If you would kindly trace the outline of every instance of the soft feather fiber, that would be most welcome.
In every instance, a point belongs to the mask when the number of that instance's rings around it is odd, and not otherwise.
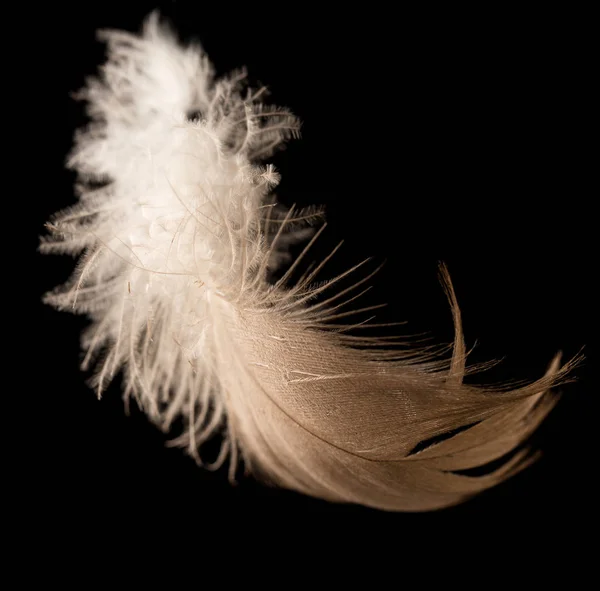
[[[295,283],[289,280],[298,268],[298,258],[276,282],[272,271],[284,261],[289,243],[313,234],[301,257],[305,257],[325,225],[316,226],[320,213],[289,211],[275,205],[271,192],[279,178],[271,165],[260,165],[285,139],[298,133],[298,121],[284,109],[265,107],[260,101],[264,91],[245,87],[243,72],[218,80],[199,46],[182,47],[154,13],[147,19],[141,36],[115,31],[101,32],[108,45],[108,59],[98,79],[91,79],[80,95],[88,104],[91,124],[78,133],[68,165],[79,173],[79,204],[54,216],[41,246],[43,252],[82,254],[71,282],[46,296],[50,304],[90,315],[92,322],[83,339],[85,369],[96,362],[95,385],[99,396],[112,377],[122,370],[125,399],[133,397],[153,421],[166,430],[184,426],[174,443],[185,446],[201,465],[200,445],[217,433],[222,436],[221,452],[207,467],[215,469],[228,460],[232,480],[239,463],[266,482],[332,501],[356,503],[386,510],[425,511],[453,505],[508,478],[530,463],[534,455],[521,446],[557,401],[548,389],[563,381],[572,364],[560,368],[557,356],[545,376],[532,384],[487,388],[463,384],[466,354],[459,312],[447,271],[441,272],[454,317],[456,337],[449,362],[427,351],[397,349],[387,339],[361,336],[338,320],[356,311],[345,307],[370,277],[361,276],[350,288],[334,288],[356,268],[325,284],[315,280],[329,258],[316,261]],[[495,470],[476,477],[456,473],[504,458]],[[418,443],[457,430],[456,434],[415,453]]]

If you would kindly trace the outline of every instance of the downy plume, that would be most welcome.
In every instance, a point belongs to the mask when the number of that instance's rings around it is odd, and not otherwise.
[[[271,164],[261,165],[285,139],[297,135],[298,122],[287,110],[263,105],[263,90],[248,88],[243,71],[217,80],[207,58],[198,46],[182,47],[154,13],[146,20],[141,37],[118,31],[102,31],[109,56],[99,78],[89,80],[79,97],[87,102],[91,123],[78,133],[67,166],[77,171],[79,204],[54,216],[41,246],[42,252],[82,254],[70,283],[45,296],[50,304],[90,316],[91,324],[83,338],[84,369],[96,364],[94,383],[99,396],[113,377],[122,371],[125,399],[133,398],[155,423],[165,430],[184,425],[174,442],[184,447],[202,465],[201,444],[217,433],[223,438],[220,454],[207,468],[216,469],[227,460],[232,480],[238,463],[266,482],[332,501],[356,503],[387,510],[424,511],[456,504],[506,479],[528,465],[535,456],[521,446],[557,401],[549,389],[564,380],[574,362],[561,367],[558,356],[538,382],[518,386],[485,388],[464,384],[466,353],[459,310],[447,271],[440,270],[454,319],[455,335],[451,360],[440,359],[427,350],[398,350],[385,338],[357,336],[352,325],[337,322],[357,310],[342,307],[363,290],[371,275],[362,276],[349,288],[334,288],[356,268],[331,281],[316,283],[317,276],[332,255],[314,262],[298,281],[288,281],[300,266],[288,255],[289,242],[309,242],[301,254],[305,259],[324,228],[319,211],[285,211],[271,196],[279,178]],[[492,472],[474,478],[457,472],[509,457]],[[457,430],[457,434],[414,453],[418,443]],[[273,270],[285,263],[289,267],[278,280],[272,279]]]

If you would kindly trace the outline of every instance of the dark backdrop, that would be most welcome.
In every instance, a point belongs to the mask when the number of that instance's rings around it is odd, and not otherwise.
[[[339,269],[368,256],[386,265],[374,279],[372,301],[391,303],[377,318],[382,321],[408,320],[411,332],[427,331],[437,341],[451,340],[451,318],[436,276],[438,260],[448,263],[463,312],[466,335],[474,360],[504,358],[503,363],[480,380],[539,377],[557,349],[570,358],[587,344],[588,362],[577,371],[579,382],[564,389],[564,397],[532,440],[545,454],[534,467],[464,505],[440,512],[420,515],[386,513],[354,506],[334,505],[288,492],[268,489],[246,478],[232,488],[223,473],[211,474],[199,469],[181,450],[164,448],[165,438],[137,410],[125,417],[118,383],[99,402],[79,371],[79,333],[86,321],[38,304],[43,292],[66,279],[74,263],[67,257],[36,256],[32,306],[39,318],[40,365],[26,370],[43,396],[34,411],[43,424],[30,472],[43,496],[42,513],[63,523],[112,516],[204,528],[235,518],[259,517],[262,523],[319,518],[320,523],[341,522],[407,532],[434,527],[522,527],[525,533],[569,523],[591,512],[593,449],[590,431],[592,300],[596,298],[592,258],[592,200],[598,184],[590,185],[592,161],[590,148],[591,86],[587,60],[591,46],[584,15],[541,12],[462,12],[425,6],[420,10],[374,7],[332,9],[325,5],[281,4],[274,8],[246,3],[242,9],[218,3],[211,8],[197,2],[122,2],[45,7],[36,13],[36,68],[43,82],[36,90],[30,116],[42,126],[44,170],[34,182],[43,182],[28,216],[32,252],[50,214],[73,202],[72,175],[62,168],[76,127],[84,122],[82,108],[69,97],[104,58],[104,47],[95,41],[95,29],[105,27],[137,30],[144,16],[157,5],[185,39],[199,39],[220,73],[246,64],[251,80],[269,85],[274,103],[289,106],[303,121],[303,137],[273,159],[284,177],[277,194],[284,203],[325,204],[330,225],[323,248],[345,238]]]

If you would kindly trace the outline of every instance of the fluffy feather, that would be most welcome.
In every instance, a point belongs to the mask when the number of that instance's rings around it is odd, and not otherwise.
[[[529,464],[533,455],[522,449],[490,474],[472,478],[455,472],[492,462],[519,448],[557,401],[548,389],[565,378],[572,362],[560,369],[558,356],[540,381],[515,388],[482,388],[463,384],[466,356],[459,311],[447,272],[441,272],[454,316],[456,338],[449,363],[422,352],[399,353],[383,339],[358,337],[331,321],[344,316],[340,306],[368,277],[323,299],[337,280],[319,285],[314,282],[326,258],[290,287],[287,282],[298,261],[274,284],[268,274],[285,259],[287,243],[306,237],[306,223],[319,218],[319,212],[282,212],[269,196],[279,178],[271,165],[259,166],[285,139],[298,133],[298,121],[284,109],[266,108],[260,101],[262,91],[245,87],[243,72],[215,81],[211,66],[199,47],[182,47],[154,14],[146,21],[142,37],[116,31],[102,32],[110,51],[100,79],[90,79],[80,96],[87,102],[92,123],[78,134],[68,165],[79,173],[79,205],[55,215],[40,248],[45,252],[83,253],[70,283],[47,296],[48,303],[89,315],[93,322],[83,339],[85,369],[98,356],[95,383],[99,396],[110,379],[123,370],[125,399],[131,397],[166,431],[181,418],[186,428],[174,442],[186,447],[200,464],[199,446],[218,431],[224,438],[214,469],[228,459],[232,479],[239,461],[267,482],[333,501],[358,503],[387,510],[423,511],[449,506],[498,483]],[[411,452],[421,441],[462,428],[460,432],[417,453]],[[303,257],[322,230],[322,224],[303,252]]]

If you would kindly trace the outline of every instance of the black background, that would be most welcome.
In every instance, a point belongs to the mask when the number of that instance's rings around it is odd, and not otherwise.
[[[287,106],[303,120],[302,137],[273,159],[283,178],[277,194],[283,203],[325,204],[329,225],[323,249],[344,238],[346,243],[331,272],[370,256],[386,265],[373,281],[372,302],[389,302],[378,321],[408,320],[410,332],[427,331],[437,342],[451,340],[451,319],[436,275],[438,260],[448,263],[463,313],[466,336],[475,360],[504,358],[500,366],[481,376],[481,381],[539,377],[558,349],[570,358],[586,345],[587,362],[577,371],[578,382],[564,389],[563,399],[531,441],[545,453],[536,466],[462,506],[427,514],[393,514],[355,506],[331,504],[288,492],[266,488],[247,478],[232,488],[223,474],[203,472],[181,450],[165,448],[165,437],[135,410],[126,418],[117,382],[99,402],[79,371],[79,333],[86,320],[40,305],[42,294],[67,278],[74,263],[70,258],[35,255],[32,308],[41,327],[39,360],[24,371],[41,398],[34,411],[43,426],[27,465],[43,498],[41,513],[63,524],[115,517],[196,529],[257,517],[262,523],[305,524],[316,517],[323,528],[334,522],[404,533],[437,527],[453,531],[482,524],[490,528],[521,528],[529,534],[583,520],[592,510],[595,456],[590,425],[593,357],[590,348],[596,289],[592,264],[592,199],[597,196],[597,183],[592,183],[590,38],[584,13],[467,11],[423,5],[421,10],[388,7],[334,8],[296,4],[230,6],[188,2],[49,5],[36,13],[36,76],[46,81],[33,91],[32,126],[42,125],[43,172],[30,180],[43,184],[27,217],[33,253],[48,216],[73,202],[73,175],[63,169],[74,129],[85,121],[82,107],[69,98],[104,59],[104,47],[95,40],[95,29],[107,27],[137,31],[143,18],[157,6],[185,39],[199,39],[221,75],[245,64],[251,80],[269,85],[274,103]]]

